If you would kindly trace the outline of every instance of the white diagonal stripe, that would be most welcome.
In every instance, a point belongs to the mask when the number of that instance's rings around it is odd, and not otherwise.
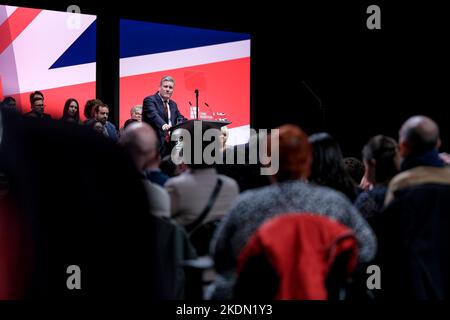
[[[120,77],[124,77],[173,69],[231,60],[248,57],[250,56],[250,40],[243,40],[234,42],[179,50],[160,53],[126,58],[120,59]]]
[[[69,29],[67,26],[67,20],[71,15],[70,13],[44,10],[35,18],[25,30],[21,33],[13,43],[14,53],[19,81],[20,91],[25,92],[72,85],[95,81],[96,70],[95,63],[84,64],[53,69],[49,69],[52,64],[64,53],[88,27],[96,18],[96,16],[90,15],[80,15],[81,19],[81,24],[79,29]]]

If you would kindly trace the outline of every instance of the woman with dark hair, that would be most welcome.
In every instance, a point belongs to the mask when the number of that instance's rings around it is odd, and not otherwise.
[[[326,132],[310,135],[309,140],[313,149],[313,160],[311,168],[311,173],[309,180],[323,186],[326,186],[341,192],[347,196],[352,202],[356,199],[357,191],[352,179],[348,172],[345,169],[342,153],[339,145],[335,139]]]
[[[80,121],[79,108],[79,104],[77,100],[73,98],[68,98],[70,99],[67,99],[64,105],[63,114],[61,120],[71,122],[78,123],[79,125]]]
[[[388,185],[391,179],[399,172],[400,162],[399,146],[393,138],[381,135],[377,135],[369,140],[362,150],[362,155],[365,168],[365,173],[364,178],[367,191],[360,194],[354,204],[360,211],[365,218],[369,219],[375,215],[383,209],[384,201]]]

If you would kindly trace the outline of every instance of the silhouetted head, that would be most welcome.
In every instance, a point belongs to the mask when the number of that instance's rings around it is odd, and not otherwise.
[[[399,172],[400,162],[399,148],[397,143],[393,138],[382,135],[377,135],[370,139],[363,148],[362,153],[363,160],[366,170],[366,176],[369,182],[374,185],[377,184],[386,184]]]
[[[159,148],[157,136],[153,128],[145,122],[134,122],[125,128],[123,133],[119,140],[120,145],[125,148],[132,158],[137,169],[141,171],[148,167],[150,165],[157,159],[159,159]]]
[[[284,125],[278,128],[279,132],[278,153],[279,151],[279,169],[273,178],[279,182],[290,180],[307,179],[310,174],[312,158],[312,149],[310,144],[308,141],[308,137],[298,126],[287,124],[289,125]],[[273,150],[277,153],[277,146],[272,147],[271,135],[269,137],[269,143],[268,150]]]
[[[404,157],[411,155],[419,154],[434,149],[438,149],[441,143],[440,138],[438,125],[431,119],[425,116],[420,115],[418,116],[414,116],[408,119],[402,126],[399,132],[399,136],[400,154]]]

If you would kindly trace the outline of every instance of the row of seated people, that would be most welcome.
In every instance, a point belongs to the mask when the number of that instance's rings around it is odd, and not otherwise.
[[[327,186],[326,182],[332,169],[324,169],[328,161],[340,170],[345,167],[341,156],[316,158],[315,142],[326,140],[325,146],[332,145],[329,135],[307,137],[298,127],[287,125],[279,128],[279,141],[275,141],[279,151],[279,169],[264,186],[239,193],[239,187],[235,180],[218,172],[224,172],[236,176],[229,168],[213,168],[205,165],[191,166],[177,177],[161,180],[160,185],[150,182],[149,177],[162,175],[158,171],[159,158],[157,140],[151,128],[145,124],[133,124],[126,128],[119,141],[139,173],[136,177],[144,187],[147,211],[153,214],[151,220],[154,232],[155,256],[161,267],[157,272],[160,298],[190,298],[183,293],[185,278],[180,265],[181,261],[207,253],[209,246],[217,275],[208,293],[215,299],[248,298],[252,291],[267,284],[268,291],[254,292],[255,296],[289,299],[320,299],[329,297],[324,290],[327,271],[333,270],[333,261],[341,261],[336,253],[343,252],[345,275],[369,263],[377,264],[387,276],[379,297],[448,298],[448,256],[444,246],[448,241],[448,219],[444,214],[448,208],[445,195],[449,190],[448,169],[438,153],[439,135],[437,125],[427,117],[413,117],[401,127],[399,145],[387,137],[377,136],[370,140],[363,150],[363,158],[366,165],[363,188],[368,190],[354,196],[339,189],[343,185],[335,182],[335,186]],[[317,274],[298,260],[308,249],[323,246],[333,251],[319,251],[329,258],[327,266],[316,263],[324,257],[313,252],[308,253],[311,264],[322,268],[320,285],[311,281]],[[131,196],[127,201],[141,201],[142,193],[133,194],[125,187],[118,190]],[[194,236],[200,225],[213,225],[197,241]],[[379,210],[366,213],[367,221],[352,203],[355,199],[360,208]],[[65,206],[66,196],[58,192],[61,197],[60,207],[71,213],[73,209]],[[54,169],[47,165],[34,172],[34,176],[43,171],[51,175]],[[123,173],[110,162],[107,167],[109,173],[117,172],[124,179]],[[256,261],[262,267],[260,274],[251,270]],[[257,171],[245,170],[255,185],[259,180],[251,177]],[[99,182],[112,181],[109,175],[101,175]],[[367,205],[368,200],[378,204],[381,197],[384,203],[380,206]],[[287,267],[290,271],[296,263],[299,274],[279,268]],[[130,226],[137,227],[126,217],[121,218]],[[379,195],[381,186],[385,186],[385,197]],[[115,201],[124,196],[115,190]],[[309,280],[300,282],[303,271]],[[117,208],[109,206],[112,213],[117,212]],[[7,179],[15,176],[6,171]],[[106,163],[99,163],[101,172]],[[398,171],[402,172],[387,184]],[[79,179],[71,174],[70,179]],[[139,233],[133,237],[145,236]]]
[[[290,150],[288,144],[283,145],[283,137],[290,142],[297,134],[297,144],[302,138],[295,128],[287,126],[280,128],[280,156],[288,155],[294,159],[286,160],[287,172],[282,169],[272,178],[273,185],[264,188],[245,192],[225,211],[219,205],[204,221],[203,236],[210,236],[215,226],[220,225],[215,234],[215,238],[211,245],[211,253],[214,257],[216,271],[220,274],[214,285],[212,297],[220,299],[231,299],[236,278],[236,270],[238,257],[250,238],[265,221],[282,213],[303,212],[329,217],[352,230],[359,246],[358,251],[360,266],[367,263],[377,261],[382,264],[388,261],[383,258],[383,250],[374,261],[377,245],[374,234],[370,225],[376,226],[376,231],[382,233],[386,221],[380,225],[372,223],[372,216],[380,217],[385,208],[385,198],[390,180],[401,170],[405,170],[405,164],[416,156],[417,152],[407,148],[409,133],[422,130],[422,126],[435,126],[433,142],[427,146],[427,152],[437,157],[435,165],[444,167],[443,172],[447,172],[445,167],[446,163],[437,152],[438,144],[437,126],[429,118],[419,117],[409,121],[419,121],[418,125],[405,124],[401,132],[402,150],[397,144],[394,139],[380,135],[369,140],[363,151],[363,157],[366,168],[361,185],[357,186],[346,171],[339,147],[332,137],[324,133],[313,135],[307,139],[310,147],[302,146],[306,150],[311,149],[309,157],[301,154],[305,150]],[[206,195],[214,194],[214,182],[219,177],[213,168],[192,168],[187,172],[178,178],[170,179],[166,184],[166,189],[169,193],[172,207],[170,216],[190,230],[190,225],[200,214],[210,198]],[[202,239],[202,244],[193,236],[194,240],[202,255],[210,244],[208,237]],[[198,192],[204,196],[195,195],[196,189],[201,190],[205,176],[209,176],[208,192]],[[201,206],[192,206],[189,200],[196,196],[201,200]],[[405,292],[432,297],[431,293],[420,293],[397,287]],[[180,191],[184,187],[191,190],[185,193]],[[294,168],[300,172],[288,172]],[[343,192],[337,194],[331,188]],[[224,217],[220,224],[214,223]],[[305,160],[313,163],[301,164]],[[225,196],[236,192],[225,192]],[[364,213],[361,217],[358,207]],[[320,188],[320,184],[329,188]],[[183,194],[190,195],[183,199]],[[366,279],[359,279],[365,284]],[[401,155],[403,160],[400,168]],[[356,208],[350,203],[355,202]],[[425,161],[424,165],[431,165]],[[443,180],[449,182],[445,176]],[[368,224],[364,218],[370,220]],[[419,279],[410,279],[411,282]]]
[[[83,124],[102,134],[106,137],[116,142],[123,129],[117,130],[113,123],[108,121],[109,113],[109,106],[101,101],[100,99],[91,99],[86,102],[83,113],[85,120],[81,121],[79,102],[74,98],[70,98],[65,101],[62,111],[63,110],[60,120],[78,124]],[[24,114],[24,116],[40,119],[52,119],[51,115],[45,112],[45,99],[44,94],[40,91],[35,91],[31,93],[29,98],[31,111]],[[124,122],[124,127],[133,122],[138,122],[142,121],[142,105],[136,105],[130,109],[130,119]],[[5,109],[17,110],[16,100],[12,97],[5,97],[2,103]]]

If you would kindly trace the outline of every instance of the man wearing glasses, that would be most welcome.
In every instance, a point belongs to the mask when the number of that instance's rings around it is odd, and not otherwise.
[[[34,118],[47,119],[51,119],[51,115],[44,113],[45,104],[44,103],[44,95],[39,91],[35,91],[30,94],[30,97],[31,111],[25,114],[25,116],[33,117]]]

